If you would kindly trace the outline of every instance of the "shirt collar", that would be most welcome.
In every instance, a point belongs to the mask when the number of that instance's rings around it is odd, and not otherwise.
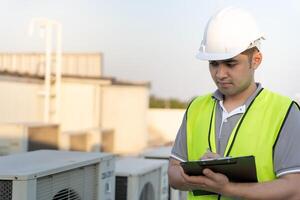
[[[252,101],[257,95],[262,88],[262,85],[260,83],[256,83],[257,88],[256,89],[254,93],[250,96],[249,96],[244,105],[247,107],[249,106]],[[222,101],[224,100],[224,96],[218,89],[212,94],[212,98],[216,99],[218,101]]]

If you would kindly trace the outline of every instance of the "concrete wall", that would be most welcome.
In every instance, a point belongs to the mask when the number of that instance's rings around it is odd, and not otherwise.
[[[63,80],[62,85],[62,95],[61,100],[62,98],[61,113],[61,131],[71,131],[87,129],[99,127],[100,123],[99,118],[100,110],[99,106],[101,102],[100,95],[100,88],[99,83],[91,83],[84,81],[75,80],[71,81],[72,80]]]
[[[181,124],[184,115],[185,109],[149,109],[148,112],[148,123],[149,137],[151,138],[153,145],[158,145],[171,142],[175,140],[177,132]]]
[[[100,135],[102,130],[111,130],[112,138],[113,152],[123,154],[137,154],[142,150],[147,147],[148,141],[147,120],[147,116],[149,93],[149,88],[147,84],[139,84],[135,85],[131,83],[113,84],[108,80],[77,78],[62,78],[60,129],[63,133],[61,136],[61,148],[68,149],[71,145],[67,135],[74,133],[84,133],[93,130],[99,130]],[[44,109],[44,97],[39,95],[45,85],[41,79],[34,78],[6,77],[6,79],[0,79],[0,88],[2,92],[0,95],[0,110],[2,114],[0,117],[0,122],[18,122],[22,121],[29,122],[42,122]]]
[[[41,121],[43,116],[43,97],[38,95],[42,88],[42,81],[34,81],[30,79],[18,79],[18,81],[11,80],[5,79],[0,76],[0,92],[1,90],[0,97],[0,122],[9,122],[32,121]]]
[[[114,153],[129,154],[137,154],[146,147],[148,142],[147,121],[147,113],[149,97],[149,87],[147,86],[114,85],[109,86],[102,87],[103,94],[102,98],[103,98],[101,121],[101,127],[114,130]]]
[[[90,82],[79,79],[75,80],[63,79],[62,84],[61,121],[61,131],[71,131],[99,127],[100,122],[99,120],[101,99],[100,98],[100,82]],[[0,122],[39,122],[43,121],[44,97],[40,94],[42,91],[44,86],[42,80],[25,78],[13,78],[11,79],[8,78],[0,80],[0,112],[3,113],[0,117]]]

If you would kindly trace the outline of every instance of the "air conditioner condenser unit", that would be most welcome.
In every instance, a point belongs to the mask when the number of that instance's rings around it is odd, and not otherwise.
[[[168,162],[163,160],[149,160],[141,158],[125,157],[116,160],[116,189],[115,196],[116,200],[167,200],[168,196],[168,183],[167,172]]]
[[[171,154],[172,146],[164,146],[162,147],[158,147],[145,150],[141,155],[141,157],[143,157],[146,159],[165,160],[169,160]],[[187,198],[187,192],[176,190],[172,188],[169,187],[169,200],[186,200]]]
[[[3,200],[101,200],[114,200],[115,176],[114,172],[115,164],[115,157],[110,154],[102,153],[90,153],[50,150],[40,150],[17,154],[0,157],[0,199]]]

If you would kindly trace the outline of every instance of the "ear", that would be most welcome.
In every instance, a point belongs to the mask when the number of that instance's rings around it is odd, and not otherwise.
[[[252,66],[254,69],[255,70],[258,68],[262,61],[262,53],[258,51],[254,52],[254,53],[252,57]]]

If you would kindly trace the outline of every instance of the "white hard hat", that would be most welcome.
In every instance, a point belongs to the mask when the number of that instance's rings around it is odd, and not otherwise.
[[[264,38],[258,27],[254,18],[247,12],[239,8],[233,7],[228,7],[221,10],[211,17],[207,24],[204,35],[197,57],[201,60],[223,60],[231,58],[236,56],[247,49],[255,46],[259,48],[260,40]]]

